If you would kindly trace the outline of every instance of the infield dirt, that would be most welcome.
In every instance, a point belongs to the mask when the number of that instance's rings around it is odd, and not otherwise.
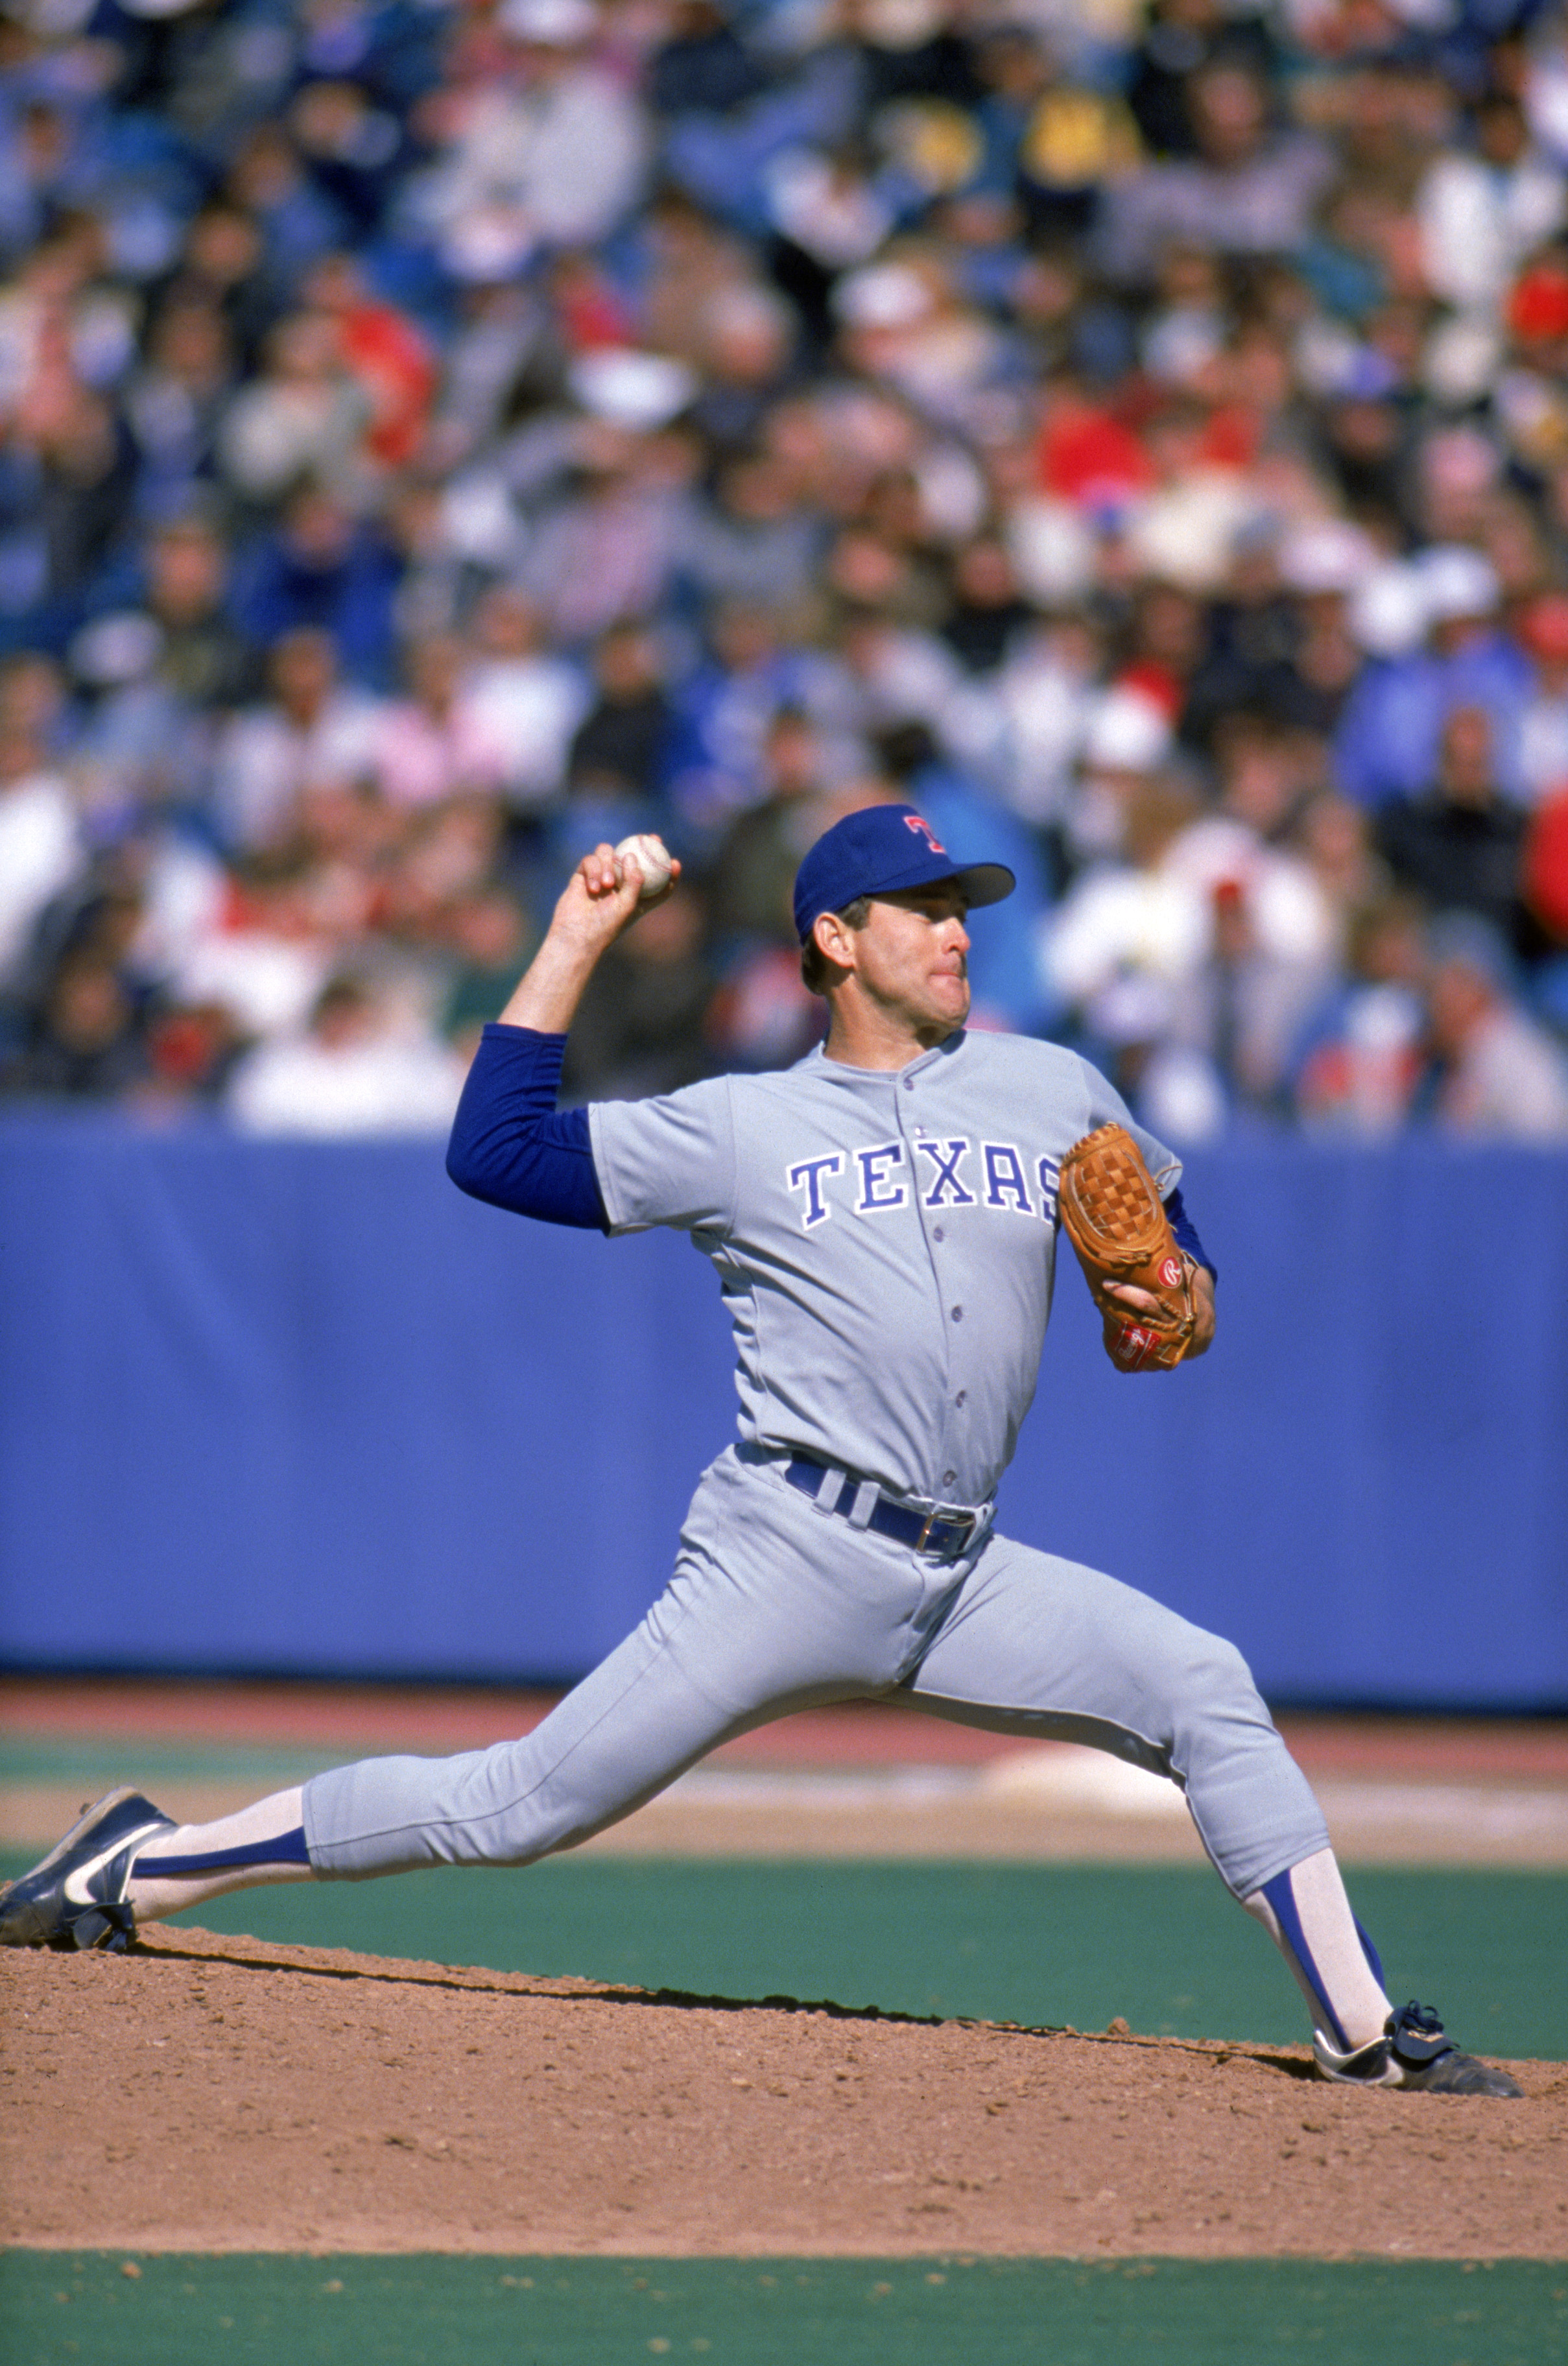
[[[0,1960],[6,2110],[0,2130],[6,2239],[29,2246],[159,2250],[453,2251],[571,2253],[1558,2257],[1568,2251],[1568,2064],[1514,2063],[1523,2101],[1357,2093],[1314,2081],[1304,2051],[909,2020],[778,2000],[745,2004],[310,1950],[156,1925],[127,1957],[12,1954]]]

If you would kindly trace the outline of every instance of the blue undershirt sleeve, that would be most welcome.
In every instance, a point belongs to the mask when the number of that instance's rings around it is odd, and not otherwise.
[[[1209,1271],[1217,1283],[1217,1269],[1202,1245],[1184,1204],[1181,1192],[1179,1187],[1173,1189],[1163,1204],[1178,1245],[1198,1264]]]
[[[567,1036],[494,1023],[486,1025],[455,1117],[446,1159],[448,1176],[466,1193],[490,1204],[540,1220],[586,1229],[608,1229],[608,1220],[592,1156],[586,1110],[556,1110]]]

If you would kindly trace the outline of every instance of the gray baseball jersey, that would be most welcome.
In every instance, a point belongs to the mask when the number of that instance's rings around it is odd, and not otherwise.
[[[1059,1163],[1069,1146],[1100,1124],[1116,1120],[1136,1138],[1163,1194],[1177,1185],[1179,1162],[1134,1121],[1111,1086],[1075,1053],[1022,1036],[964,1032],[895,1074],[854,1069],[816,1052],[787,1073],[722,1077],[659,1099],[595,1105],[589,1113],[594,1160],[606,1211],[617,1234],[661,1223],[686,1230],[716,1267],[737,1338],[741,1436],[760,1446],[796,1448],[917,1501],[979,1506],[993,1497],[1032,1398],[1054,1287]]]

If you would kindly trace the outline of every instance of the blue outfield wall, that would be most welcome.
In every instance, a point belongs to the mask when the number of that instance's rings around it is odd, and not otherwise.
[[[623,1635],[662,1584],[693,1480],[732,1431],[731,1351],[714,1277],[684,1240],[661,1234],[617,1243],[529,1224],[467,1202],[446,1180],[437,1146],[252,1144],[211,1132],[14,1116],[0,1123],[0,1653],[10,1664],[545,1681],[579,1673]],[[1187,1199],[1221,1268],[1221,1340],[1206,1362],[1172,1376],[1122,1378],[1104,1360],[1082,1282],[1066,1257],[1038,1397],[1001,1500],[1009,1531],[1134,1581],[1240,1643],[1272,1698],[1532,1709],[1568,1704],[1568,1157],[1414,1142],[1373,1153],[1269,1139],[1205,1153],[1189,1164]]]

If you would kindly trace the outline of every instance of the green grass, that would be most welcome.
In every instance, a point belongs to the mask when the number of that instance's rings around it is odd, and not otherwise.
[[[450,1869],[379,1881],[267,1888],[210,1902],[190,1919],[223,1931],[388,1955],[591,1977],[734,1998],[789,1997],[906,2011],[1100,2029],[1121,2013],[1137,2032],[1292,2043],[1306,2034],[1296,1991],[1267,1938],[1202,1868],[881,1861],[725,1861],[571,1856],[525,1870]],[[1435,2002],[1463,2045],[1502,2056],[1562,2057],[1567,2023],[1562,2009],[1561,1936],[1568,1918],[1568,1881],[1556,1874],[1371,1870],[1352,1876],[1353,1899],[1382,1949],[1394,1996]]]
[[[123,2255],[13,2253],[0,2264],[0,2313],[6,2366],[58,2366],[79,2358],[107,2366],[278,2366],[372,2360],[379,2366],[640,2366],[658,2357],[711,2366],[1240,2366],[1316,2359],[1325,2366],[1556,2366],[1568,2357],[1568,2268],[1537,2261],[1373,2263],[875,2259],[639,2260],[468,2258],[144,2257],[134,2280],[122,2274]]]
[[[134,1782],[156,1798],[160,1784],[174,1781],[256,1785],[258,1796],[267,1788],[283,1788],[344,1762],[345,1751],[288,1745],[214,1746],[209,1743],[113,1740],[100,1742],[78,1736],[49,1737],[0,1732],[0,1783],[61,1783],[78,1788],[84,1801],[128,1781],[127,1763],[134,1761]]]

